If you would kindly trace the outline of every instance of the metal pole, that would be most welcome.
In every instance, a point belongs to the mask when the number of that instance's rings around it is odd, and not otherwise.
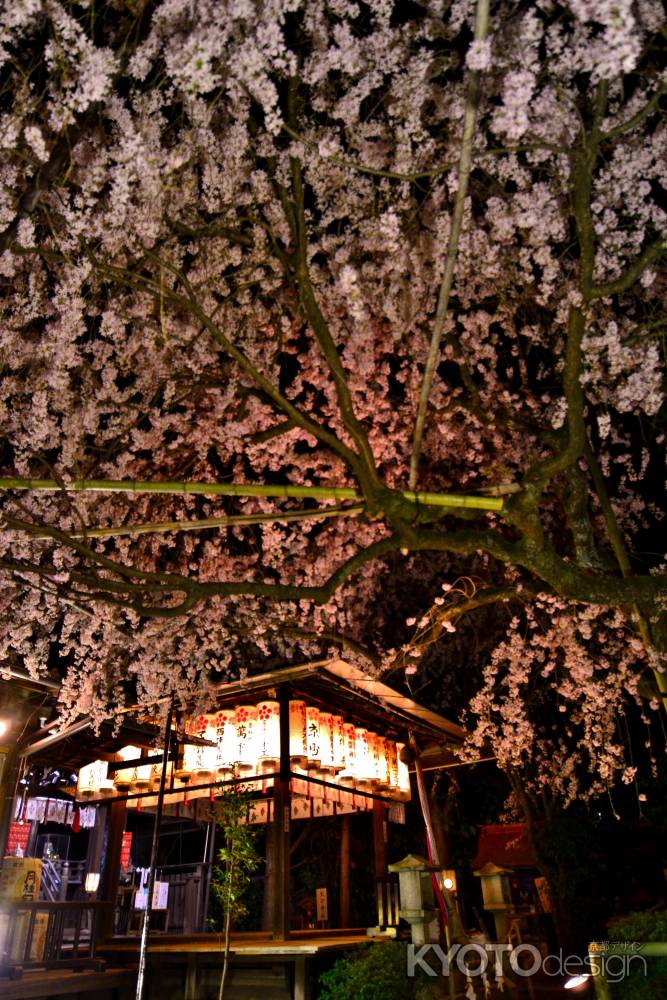
[[[164,746],[162,758],[162,766],[155,819],[153,833],[146,902],[142,926],[135,1000],[143,1000],[144,995],[147,951],[152,905],[152,900],[154,889],[159,837],[163,808],[166,781],[167,765],[169,757],[172,721],[174,709],[174,702],[172,697],[165,726]]]

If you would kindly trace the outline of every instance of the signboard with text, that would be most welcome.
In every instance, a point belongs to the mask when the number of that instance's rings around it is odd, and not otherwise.
[[[31,823],[26,823],[15,821],[11,821],[9,828],[6,847],[6,854],[15,856],[18,848],[22,854],[20,855],[25,856],[31,827]]]

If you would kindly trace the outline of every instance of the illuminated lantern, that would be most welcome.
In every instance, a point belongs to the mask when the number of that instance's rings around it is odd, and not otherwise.
[[[206,739],[211,745],[203,747],[202,762],[202,767],[198,773],[207,776],[211,776],[215,774],[217,763],[217,732],[216,728],[217,714],[206,714],[200,718],[200,725],[204,725],[201,734],[202,738]]]
[[[112,796],[115,790],[115,787],[113,779],[107,777],[102,780],[99,789],[99,794],[103,797],[107,797]]]
[[[307,720],[306,705],[304,701],[296,700],[290,700],[289,705],[289,752],[293,766],[305,767],[308,758],[307,743]]]
[[[340,770],[346,766],[346,744],[344,723],[341,716],[335,715],[332,718],[332,736],[333,758],[333,769]]]
[[[392,790],[398,790],[399,784],[397,745],[393,740],[386,740],[387,767],[389,788]]]
[[[266,771],[274,770],[280,760],[280,707],[276,700],[260,702],[257,707],[257,756],[260,769]]]
[[[216,756],[216,769],[219,776],[223,778],[228,777],[233,771],[237,756],[236,714],[234,709],[223,709],[217,713],[215,720]]]
[[[120,791],[128,790],[135,779],[135,767],[123,768],[115,771],[113,779],[115,787]],[[118,754],[123,761],[133,760],[141,757],[141,748],[129,745],[119,749]]]
[[[345,767],[337,776],[338,783],[349,788],[353,788],[356,782],[357,777],[356,770],[356,731],[353,724],[342,723],[343,735],[345,751]]]
[[[320,747],[320,765],[322,769],[333,769],[335,765],[333,735],[333,719],[331,714],[321,711],[319,719]]]
[[[407,764],[401,760],[401,752],[406,745],[402,743],[396,743],[397,757],[398,779],[398,791],[397,798],[406,801],[410,800],[411,796],[410,778]]]
[[[152,756],[159,756],[160,760],[154,762],[151,766],[151,770],[150,785],[151,789],[155,789],[159,788],[161,777],[163,748],[159,747],[153,751]],[[165,781],[169,783],[173,767],[173,761],[167,761],[165,767],[166,774]]]
[[[107,779],[108,762],[100,760],[96,760],[91,763],[81,768],[78,775],[77,790],[77,796],[83,798],[99,795],[103,782]]]
[[[152,770],[152,764],[142,764],[135,767],[132,781],[130,786],[132,790],[141,790],[148,789],[150,786]]]
[[[255,769],[257,764],[257,706],[244,705],[236,707],[236,722],[237,752],[236,761],[241,767]]]
[[[375,773],[375,781],[379,789],[386,789],[388,786],[388,770],[386,744],[389,742],[379,735],[374,735],[372,747]]]
[[[374,767],[370,744],[373,735],[363,728],[357,727],[355,730],[355,773],[358,781],[364,784],[370,784],[374,777]]]
[[[183,765],[183,772],[189,774],[194,778],[208,778],[215,769],[216,747],[202,745],[186,744],[184,748]],[[214,742],[216,733],[214,724],[215,716],[209,715],[201,715],[186,724],[186,731],[191,735]]]
[[[309,768],[318,768],[320,765],[320,758],[321,754],[320,745],[320,711],[315,707],[307,705],[306,710],[307,740],[307,755]]]

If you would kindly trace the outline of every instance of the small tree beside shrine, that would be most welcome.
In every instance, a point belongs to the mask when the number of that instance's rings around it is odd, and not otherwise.
[[[221,931],[224,935],[224,957],[219,990],[219,1000],[223,998],[229,962],[230,940],[232,924],[246,913],[243,897],[250,884],[252,876],[259,866],[260,858],[256,848],[257,830],[247,822],[248,812],[252,798],[241,783],[232,783],[216,802],[215,818],[223,835],[223,845],[219,852],[219,859],[222,864],[213,869],[211,885],[212,894],[220,905],[223,914]]]

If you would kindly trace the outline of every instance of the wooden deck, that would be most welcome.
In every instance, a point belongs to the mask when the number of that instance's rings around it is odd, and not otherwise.
[[[350,950],[369,943],[365,929],[348,929],[337,931],[297,931],[286,940],[276,940],[268,933],[233,934],[231,944],[231,964],[225,994],[232,1000],[308,1000],[310,993],[311,965],[318,955]],[[217,934],[179,936],[163,934],[153,936],[149,944],[148,965],[149,996],[151,983],[159,984],[160,1000],[208,1000],[216,997],[224,948],[223,937]],[[98,953],[115,966],[123,961],[137,962],[138,939],[134,937],[108,941],[99,947]]]
[[[4,1000],[38,1000],[38,998],[63,997],[90,997],[96,1000],[113,996],[112,991],[118,990],[122,996],[123,992],[133,989],[136,979],[136,969],[126,966],[122,968],[107,968],[103,971],[78,971],[64,970],[26,971],[19,980],[0,979],[0,997]]]
[[[231,935],[231,954],[236,956],[265,957],[275,959],[281,956],[289,957],[310,956],[323,952],[352,949],[366,944],[371,940],[364,929],[294,931],[287,940],[274,940],[269,932],[252,932]],[[197,954],[213,956],[222,952],[224,945],[222,935],[208,933],[200,935],[152,935],[148,948],[149,954],[172,955],[188,955]],[[111,939],[98,947],[98,954],[110,960],[137,955],[139,944],[138,936]]]

